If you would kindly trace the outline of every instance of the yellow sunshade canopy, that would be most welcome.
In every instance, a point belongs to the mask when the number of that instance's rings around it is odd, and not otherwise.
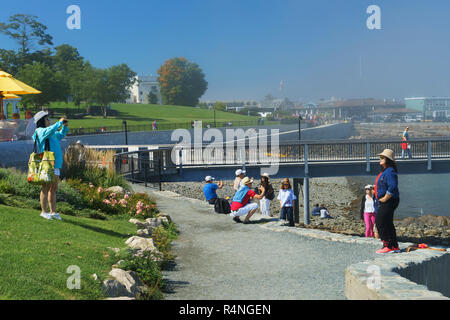
[[[20,98],[19,96],[12,94],[5,94],[4,96],[3,94],[3,99],[5,100],[12,99],[16,99]]]
[[[0,71],[0,94],[4,96],[4,95],[11,94],[39,94],[42,92],[38,90],[37,90],[14,78],[9,74],[3,71]]]

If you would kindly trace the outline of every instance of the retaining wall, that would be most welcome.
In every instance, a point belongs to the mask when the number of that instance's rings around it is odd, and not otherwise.
[[[347,268],[345,276],[346,292],[347,298],[355,300],[450,300],[450,248],[445,252],[434,251],[427,249],[421,249],[407,253],[401,253],[384,255],[377,259],[352,265]]]

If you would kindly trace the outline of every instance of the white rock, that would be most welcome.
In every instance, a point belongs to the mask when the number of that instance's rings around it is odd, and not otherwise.
[[[163,222],[165,223],[169,223],[169,221],[167,217],[163,216],[164,217],[150,218],[146,219],[147,224],[154,228],[161,226]]]
[[[104,288],[105,296],[110,297],[135,297],[138,293],[143,291],[145,287],[141,280],[137,277],[135,273],[131,271],[128,272],[121,269],[112,269],[109,275],[114,279],[109,279],[104,281]]]
[[[146,229],[150,227],[152,227],[146,222],[144,222],[137,219],[130,219],[129,222],[134,224],[140,229]]]
[[[140,249],[145,251],[147,250],[152,251],[156,249],[154,245],[153,240],[152,238],[145,238],[137,236],[134,236],[129,238],[126,242],[127,245],[133,249]]]
[[[114,186],[112,187],[111,187],[107,189],[106,190],[106,191],[118,193],[124,193],[125,189],[124,191],[123,187],[119,186]]]

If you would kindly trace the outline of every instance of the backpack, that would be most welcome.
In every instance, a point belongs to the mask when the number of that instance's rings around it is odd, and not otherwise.
[[[222,198],[218,198],[215,203],[214,206],[215,212],[221,214],[227,214],[231,213],[231,207],[229,202],[228,201],[228,200]]]

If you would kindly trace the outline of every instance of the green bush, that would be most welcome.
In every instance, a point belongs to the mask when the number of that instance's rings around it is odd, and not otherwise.
[[[4,179],[1,179],[0,182],[0,193],[6,194],[10,194],[14,192],[14,188],[11,186],[10,185],[8,181]]]

